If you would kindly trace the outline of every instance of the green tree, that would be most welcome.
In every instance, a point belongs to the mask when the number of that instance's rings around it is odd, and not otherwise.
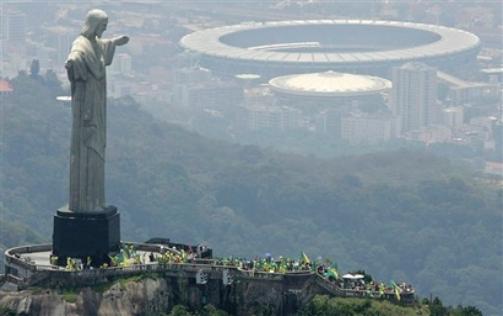
[[[170,316],[192,316],[193,314],[189,312],[187,308],[185,306],[181,305],[175,305],[172,309],[169,315]]]
[[[442,301],[437,297],[435,297],[431,303],[429,307],[430,309],[430,315],[433,316],[447,316],[448,314],[448,310],[447,308],[443,306]]]

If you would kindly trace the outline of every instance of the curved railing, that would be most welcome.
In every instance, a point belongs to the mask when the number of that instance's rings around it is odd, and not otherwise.
[[[379,291],[371,290],[346,289],[338,286],[332,282],[320,275],[316,273],[315,283],[329,293],[334,296],[345,297],[361,297],[378,298],[382,298],[395,301],[397,296],[393,290],[386,289],[383,294]],[[405,303],[412,303],[415,297],[415,290],[411,289],[410,291],[402,291],[400,294],[400,299]]]
[[[342,288],[315,272],[309,270],[289,271],[285,273],[273,273],[264,271],[243,269],[236,266],[221,264],[215,259],[194,259],[190,262],[178,263],[163,263],[157,262],[134,264],[127,266],[77,270],[70,270],[53,265],[41,265],[26,261],[21,255],[37,252],[50,252],[53,247],[49,244],[33,245],[11,248],[5,251],[5,256],[7,272],[4,279],[17,284],[22,287],[36,284],[50,279],[60,281],[61,283],[72,282],[92,283],[109,280],[116,277],[127,276],[147,272],[157,272],[172,276],[194,277],[200,271],[207,273],[209,279],[221,279],[225,269],[230,272],[233,278],[253,280],[282,281],[292,278],[303,282],[301,278],[308,278],[321,289],[334,296],[347,297],[383,297],[379,291],[373,291]],[[135,249],[147,252],[161,252],[161,245],[127,242],[123,242],[123,244],[133,245]],[[412,290],[401,294],[407,300],[412,300],[416,291]],[[391,300],[395,297],[394,291],[385,291],[384,297]],[[26,270],[23,273],[13,274],[8,271],[13,268]],[[178,252],[170,248],[162,247],[162,251]]]
[[[192,276],[201,271],[207,272],[209,279],[217,279],[222,278],[223,271],[227,270],[236,278],[276,281],[282,281],[285,273],[273,273],[262,271],[241,269],[235,266],[219,264],[216,259],[194,259],[190,262],[180,263],[162,263],[158,262],[134,264],[128,266],[84,269],[82,270],[68,270],[61,266],[37,264],[26,260],[26,254],[41,252],[50,252],[53,247],[49,244],[42,245],[33,245],[11,248],[5,251],[6,265],[11,275],[15,275],[18,285],[33,285],[49,278],[62,280],[69,279],[94,280],[106,279],[112,277],[126,276],[144,272],[161,272],[168,275],[179,275]],[[128,242],[123,242],[123,244],[133,245],[136,250],[151,252],[172,251],[170,252],[179,253],[175,250],[159,245]],[[290,277],[311,275],[315,273],[308,271],[297,271],[287,273]],[[17,270],[14,274],[12,269]]]

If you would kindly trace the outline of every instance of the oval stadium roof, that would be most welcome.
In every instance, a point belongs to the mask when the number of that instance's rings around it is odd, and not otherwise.
[[[476,35],[462,30],[441,26],[406,22],[371,20],[301,20],[297,21],[279,21],[260,23],[250,23],[212,28],[194,32],[183,37],[180,42],[182,46],[189,50],[196,51],[210,57],[247,61],[270,63],[289,63],[325,65],[364,64],[396,62],[401,62],[453,55],[476,49],[480,47],[480,40]],[[299,51],[275,50],[274,43],[262,49],[255,47],[244,47],[234,46],[223,42],[221,38],[231,34],[235,36],[244,31],[257,30],[272,28],[298,27],[303,25],[310,26],[344,25],[355,26],[377,26],[398,29],[428,32],[435,35],[437,39],[430,42],[401,48],[391,47],[380,47],[374,50],[325,52],[315,51]],[[315,42],[309,41],[309,47],[315,47]]]

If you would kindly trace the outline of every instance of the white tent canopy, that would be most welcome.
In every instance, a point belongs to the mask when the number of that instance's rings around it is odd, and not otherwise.
[[[363,279],[364,277],[363,275],[359,274],[351,275],[353,274],[346,274],[341,277],[344,279],[353,279],[351,280]]]

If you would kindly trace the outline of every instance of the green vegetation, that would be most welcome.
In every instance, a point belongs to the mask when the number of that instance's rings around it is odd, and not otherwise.
[[[143,280],[150,279],[154,280],[160,277],[160,274],[151,272],[143,272],[138,274],[130,276],[117,278],[120,285],[121,289],[125,289],[128,282],[134,282],[136,283],[139,282]],[[111,286],[115,282],[110,282]]]
[[[1,305],[0,306],[0,315],[5,316],[13,316],[17,315],[16,311],[9,308],[5,306]]]
[[[40,233],[36,232],[25,224],[19,221],[15,220],[7,220],[6,215],[10,213],[3,207],[3,201],[0,201],[0,272],[3,271],[3,267],[4,261],[3,257],[4,255],[4,250],[9,247],[35,243],[40,241],[42,238]],[[1,200],[2,188],[1,184],[3,182],[0,180],[0,198]],[[0,178],[1,180],[2,174],[2,170],[0,166]]]
[[[429,308],[431,316],[483,316],[480,310],[473,306],[469,306],[465,307],[459,305],[455,308],[451,307],[444,307],[441,300],[437,297],[431,302],[426,301],[422,304],[427,304]]]
[[[68,290],[64,290],[61,294],[61,298],[62,296],[63,300],[69,303],[74,303],[76,302],[78,297],[78,293],[76,291],[67,289]]]
[[[449,307],[444,307],[439,299],[435,298],[431,304],[426,300],[421,304],[418,303],[416,306],[408,307],[398,306],[386,301],[367,300],[352,298],[330,298],[326,296],[315,296],[298,315],[303,316],[355,316],[359,315],[370,316],[414,316],[418,315],[443,316],[482,316],[482,313],[476,308],[472,306],[464,307],[459,306],[455,308]]]
[[[110,289],[115,283],[115,281],[109,281],[105,283],[101,283],[93,286],[92,288],[95,292],[99,293],[103,293]]]
[[[353,298],[330,298],[326,296],[315,296],[299,314],[302,316],[321,316],[338,315],[342,316],[365,315],[407,316],[425,315],[429,315],[428,307],[420,305],[412,307],[404,307],[392,304],[386,301],[368,300]]]
[[[211,305],[207,305],[202,308],[202,309],[192,312],[184,306],[182,305],[175,305],[171,311],[168,315],[169,316],[225,316],[229,315],[225,312],[221,310],[217,309],[213,306]]]
[[[157,235],[189,243],[205,242],[215,249],[218,256],[262,256],[268,251],[274,256],[297,256],[302,249],[312,258],[319,256],[335,259],[341,271],[365,269],[379,280],[410,281],[423,297],[432,293],[450,304],[471,304],[491,315],[503,310],[503,285],[498,277],[503,274],[501,192],[484,186],[474,180],[470,170],[424,151],[399,150],[333,159],[326,159],[281,153],[252,146],[240,146],[212,140],[159,121],[144,113],[131,98],[110,101],[108,110],[109,128],[107,155],[107,199],[121,210],[123,239],[141,241]],[[2,195],[0,209],[2,248],[28,241],[49,241],[52,231],[52,217],[56,209],[67,203],[69,142],[70,138],[70,107],[54,101],[60,90],[44,81],[21,75],[12,81],[16,92],[3,98],[3,134],[1,149]]]

